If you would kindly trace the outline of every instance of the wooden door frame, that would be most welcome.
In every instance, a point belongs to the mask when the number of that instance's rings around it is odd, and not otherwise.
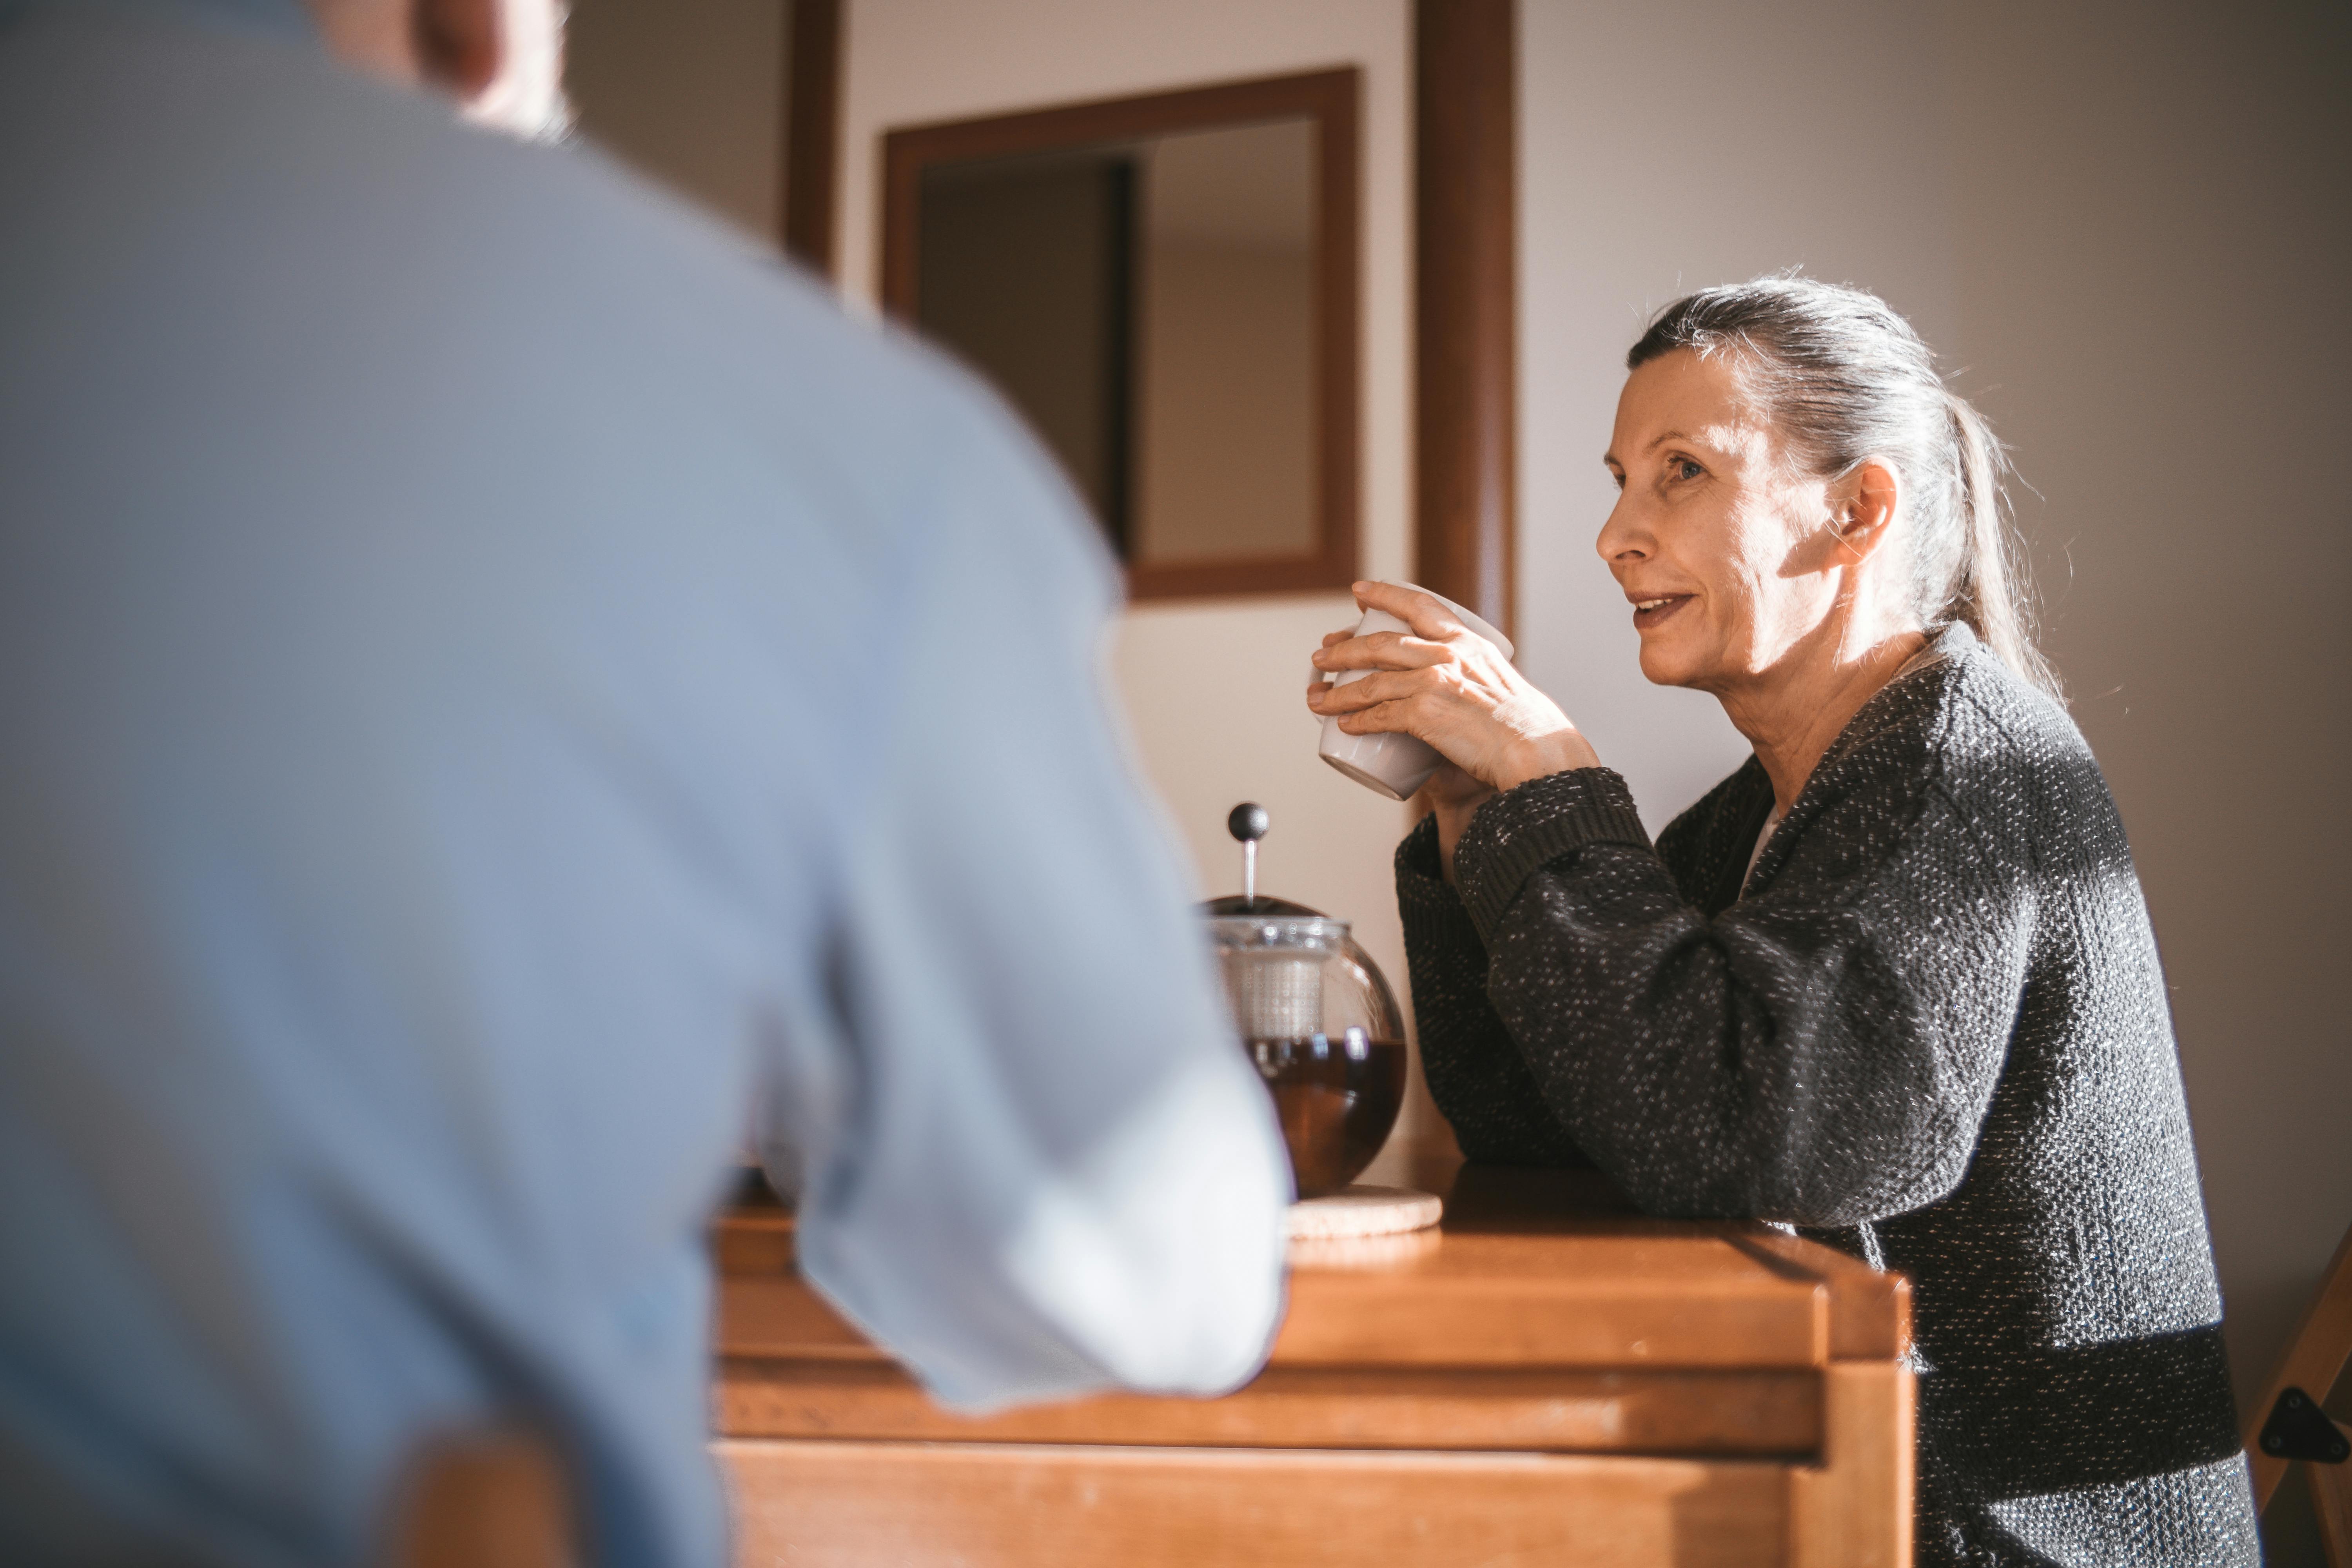
[[[784,252],[830,279],[835,270],[835,220],[843,30],[841,0],[793,0],[785,60],[786,108],[782,128],[781,240]]]
[[[1415,578],[1421,584],[1454,599],[1509,634],[1515,618],[1517,433],[1517,0],[1415,0],[1413,21],[1415,232]]]

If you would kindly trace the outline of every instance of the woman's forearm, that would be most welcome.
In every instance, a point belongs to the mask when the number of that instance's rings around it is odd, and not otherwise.
[[[1641,1207],[1663,1214],[1757,1216],[1832,1226],[1906,1212],[1938,1199],[1963,1177],[2014,1020],[2030,906],[1969,844],[1967,826],[1936,796],[1908,833],[1876,835],[1877,858],[1844,862],[1802,898],[1743,904],[1711,918],[1686,901],[1664,864],[1628,829],[1593,825],[1630,816],[1631,802],[1614,775],[1575,773],[1533,784],[1481,813],[1457,852],[1461,895],[1488,957],[1486,994],[1557,1120]],[[1951,906],[1979,911],[1972,963],[1948,963],[1948,941],[1911,924]],[[1830,837],[1860,834],[1904,804],[1881,795],[1825,815]],[[1922,858],[1946,873],[1932,910],[1916,897]]]

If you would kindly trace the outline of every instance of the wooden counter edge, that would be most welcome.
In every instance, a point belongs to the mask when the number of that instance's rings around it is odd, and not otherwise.
[[[887,1363],[736,1356],[723,1360],[713,1398],[714,1426],[724,1436],[1203,1447],[1587,1453],[1674,1453],[1812,1462],[1822,1451],[1823,1377],[1814,1369],[1583,1372],[1546,1369],[1267,1368],[1238,1391],[1212,1399],[1109,1392],[979,1416],[954,1414],[933,1403],[911,1376]]]
[[[1891,1361],[1835,1362],[1824,1372],[1822,1449],[1819,1465],[1798,1467],[1791,1474],[1790,1562],[1796,1568],[1910,1568],[1913,1560],[1916,1495],[1916,1381],[1910,1370]]]
[[[1906,1353],[1910,1345],[1911,1296],[1909,1282],[1902,1274],[1879,1269],[1826,1245],[1760,1225],[1726,1227],[1726,1239],[1768,1267],[1823,1284],[1829,1293],[1828,1355],[1832,1361],[1897,1360]]]

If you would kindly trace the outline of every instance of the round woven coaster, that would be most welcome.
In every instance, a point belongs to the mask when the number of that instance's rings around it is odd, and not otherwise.
[[[1374,1237],[1419,1230],[1436,1225],[1443,1215],[1443,1201],[1434,1194],[1412,1190],[1355,1184],[1336,1194],[1295,1202],[1288,1210],[1287,1233],[1294,1240]]]

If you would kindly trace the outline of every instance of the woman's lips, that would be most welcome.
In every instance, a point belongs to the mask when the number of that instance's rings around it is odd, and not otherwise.
[[[1664,595],[1634,600],[1633,622],[1637,630],[1649,630],[1660,626],[1684,607],[1695,596],[1690,595]]]

